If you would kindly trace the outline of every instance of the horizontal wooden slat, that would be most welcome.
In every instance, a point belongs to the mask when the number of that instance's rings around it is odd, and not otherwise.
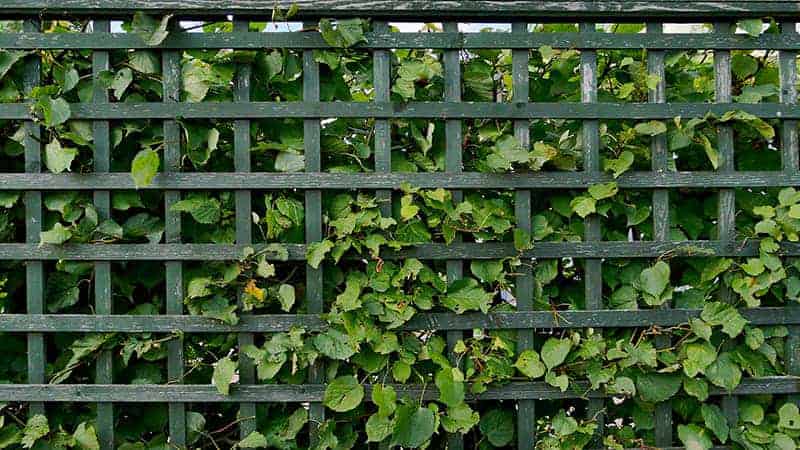
[[[296,327],[316,332],[328,327],[320,314],[267,314],[242,316],[236,325],[231,325],[206,317],[182,315],[126,315],[0,314],[0,332],[110,332],[133,333],[147,332],[162,333],[182,332],[187,333],[221,333],[244,332],[265,333],[284,332]],[[621,310],[561,311],[556,314],[550,311],[524,311],[509,313],[492,313],[488,314],[420,313],[398,329],[407,330],[531,329],[616,328],[648,328],[652,326],[674,326],[688,323],[689,319],[698,317],[702,311],[697,309],[676,309],[669,311],[658,309],[644,310]],[[796,308],[765,307],[739,310],[751,325],[800,324],[800,311]]]
[[[399,189],[403,183],[420,188],[473,189],[585,189],[594,184],[615,181],[623,189],[684,188],[708,189],[723,188],[762,188],[800,185],[800,174],[771,171],[755,171],[722,173],[705,171],[687,172],[627,172],[614,181],[610,173],[549,172],[496,174],[472,172],[452,173],[420,173],[404,172],[382,173],[248,173],[218,172],[157,174],[150,185],[139,188],[150,190],[238,190],[317,189],[330,190],[371,189]],[[0,190],[22,191],[27,190],[55,191],[66,190],[132,190],[136,188],[129,173],[88,174],[51,174],[1,173],[0,178]]]
[[[568,32],[540,33],[477,32],[461,33],[448,32],[432,33],[395,32],[391,33],[366,33],[366,42],[355,45],[359,49],[401,49],[406,48],[429,49],[525,49],[549,46],[555,49],[662,49],[669,50],[692,49],[754,49],[795,50],[800,49],[800,35],[765,34],[757,37],[742,34],[728,35],[694,33],[654,34],[632,33],[572,33]],[[318,32],[232,32],[228,33],[173,33],[157,46],[148,46],[139,35],[126,33],[111,33],[99,39],[87,33],[0,33],[0,48],[15,49],[132,49],[155,48],[180,49],[252,49],[277,48],[316,49],[331,48]]]
[[[71,104],[71,118],[94,120],[179,119],[201,119],[205,118],[228,119],[305,118],[374,118],[391,119],[414,118],[449,119],[489,118],[504,119],[627,119],[636,120],[702,117],[710,113],[720,116],[729,111],[743,111],[764,118],[800,119],[800,106],[791,104],[763,103],[755,104],[733,103],[670,103],[666,104],[640,103],[548,103],[544,102],[526,103],[426,102],[395,103],[383,102],[253,102],[249,103],[219,102],[191,103],[127,103],[84,104]],[[29,120],[33,118],[28,104],[0,104],[0,119]]]
[[[62,385],[0,384],[0,401],[93,402],[159,403],[168,402],[212,402],[216,403],[245,402],[269,402],[292,403],[322,401],[326,386],[321,384],[293,385],[232,385],[230,395],[220,395],[213,385]],[[569,391],[563,392],[543,382],[514,382],[501,386],[491,387],[485,392],[477,395],[467,393],[467,401],[513,399],[542,399],[595,398],[604,397],[603,392],[589,391],[587,382],[573,382]],[[745,378],[733,392],[737,395],[762,394],[787,394],[800,392],[800,377],[777,377]],[[429,400],[438,400],[438,390],[431,386],[394,384],[398,397],[407,396]],[[712,387],[709,393],[714,396],[727,395],[727,391]],[[366,399],[371,398],[371,385],[365,383]]]
[[[58,14],[67,12],[71,15],[120,15],[142,11],[154,14],[177,13],[184,15],[236,14],[269,18],[274,4],[285,10],[295,3],[300,8],[296,20],[323,17],[367,16],[395,20],[408,20],[425,19],[429,21],[452,19],[476,20],[480,21],[506,19],[527,20],[585,20],[592,19],[639,20],[664,17],[677,21],[694,21],[706,18],[735,18],[760,16],[795,17],[800,11],[800,5],[794,1],[752,0],[726,1],[711,0],[692,2],[669,0],[619,0],[599,1],[589,0],[549,1],[531,0],[452,0],[431,2],[427,0],[280,0],[265,2],[261,0],[4,0],[2,15],[19,14]]]
[[[381,253],[381,258],[391,260],[411,257],[430,260],[461,259],[495,259],[518,256],[525,258],[656,258],[724,256],[758,256],[758,240],[749,240],[730,243],[717,241],[646,241],[560,242],[537,242],[532,250],[518,252],[511,243],[439,243],[415,245],[399,251],[386,250]],[[241,259],[247,246],[260,250],[264,245],[251,246],[228,244],[80,244],[44,245],[25,243],[11,244],[0,244],[0,260],[34,260],[117,261],[143,260],[148,261],[228,261]],[[285,244],[289,261],[305,261],[306,246],[301,244]],[[779,253],[786,256],[800,256],[800,243],[783,242]],[[271,260],[282,260],[276,253],[266,252],[266,257]]]

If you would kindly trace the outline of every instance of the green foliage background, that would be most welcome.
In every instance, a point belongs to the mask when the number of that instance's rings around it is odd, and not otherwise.
[[[381,215],[381,203],[371,191],[324,191],[324,241],[308,246],[308,265],[324,268],[325,332],[297,329],[258,337],[255,344],[238,349],[236,335],[55,334],[48,340],[47,382],[93,384],[94,360],[105,349],[114,353],[114,381],[123,384],[165,384],[168,340],[184,339],[186,384],[214,384],[223,395],[236,387],[238,365],[246,358],[255,363],[259,383],[303,384],[313,363],[324,363],[327,386],[318,448],[347,449],[382,441],[406,447],[443,448],[447,433],[464,433],[468,449],[514,447],[516,416],[513,401],[465,402],[465,396],[514,381],[539,380],[565,392],[584,382],[615,397],[605,403],[606,426],[601,446],[618,449],[654,445],[654,405],[671,401],[677,445],[700,450],[727,443],[745,449],[795,449],[800,437],[800,411],[783,395],[754,395],[739,398],[739,417],[729,423],[709,389],[733,390],[746,378],[786,375],[787,327],[750,325],[737,310],[744,307],[789,306],[800,300],[799,261],[779,255],[779,242],[799,240],[800,194],[794,188],[736,190],[737,239],[759,239],[758,258],[662,257],[653,260],[612,258],[603,262],[603,299],[608,309],[691,308],[703,310],[698,319],[670,328],[537,330],[535,350],[516,351],[516,332],[475,329],[454,346],[451,360],[443,332],[398,330],[419,312],[513,312],[515,280],[523,266],[533,269],[535,309],[553,312],[584,309],[584,260],[508,258],[467,262],[463,279],[447,282],[444,261],[381,260],[381,251],[434,242],[511,242],[521,251],[543,242],[581,242],[585,217],[600,217],[603,241],[653,240],[650,191],[620,189],[613,180],[582,191],[539,190],[533,195],[532,234],[516,228],[513,190],[468,190],[459,202],[445,189],[420,189],[404,184],[394,198],[391,217]],[[602,170],[616,178],[630,170],[650,170],[650,140],[666,134],[672,170],[695,171],[718,167],[717,129],[722,124],[734,127],[736,170],[780,170],[780,142],[775,123],[733,110],[725,115],[657,121],[607,120],[600,125]],[[92,172],[92,123],[70,118],[69,103],[92,102],[91,50],[0,51],[0,102],[15,103],[30,100],[43,128],[44,163],[50,172]],[[187,313],[235,324],[242,312],[304,314],[306,264],[268,260],[263,253],[247,253],[239,261],[185,263]],[[511,121],[478,118],[462,121],[465,172],[571,172],[584,167],[579,121],[552,118],[531,120],[529,148],[514,138]],[[162,191],[114,191],[112,219],[100,221],[89,192],[45,192],[42,243],[160,243],[165,230]],[[281,48],[254,51],[188,50],[180,52],[183,102],[231,102],[237,66],[252,65],[252,101],[302,101],[302,53]],[[258,404],[256,432],[239,441],[236,404],[191,404],[188,419],[190,448],[307,448],[310,423],[304,404]],[[92,404],[71,403],[31,416],[23,403],[0,403],[0,448],[98,448]],[[367,102],[374,98],[372,54],[353,46],[363,41],[368,21],[322,21],[318,28],[333,49],[315,52],[321,75],[321,101]],[[138,187],[148,185],[162,168],[164,137],[160,120],[112,121],[112,172],[130,172]],[[446,158],[442,120],[398,119],[390,121],[393,172],[443,172]],[[332,118],[322,121],[323,172],[367,173],[374,169],[374,120]],[[252,120],[250,132],[253,172],[294,172],[304,170],[302,118]],[[182,242],[232,244],[235,239],[233,192],[186,192],[172,210],[182,213]],[[116,102],[162,102],[162,62],[156,50],[112,51],[111,69],[99,77]],[[528,98],[535,102],[580,102],[580,51],[542,47],[530,51]],[[181,119],[182,170],[189,172],[233,172],[233,121]],[[537,401],[537,449],[589,449],[598,428],[598,417],[585,417],[586,400]],[[598,86],[600,102],[643,102],[660,79],[647,74],[645,50],[598,50]],[[391,52],[392,102],[443,101],[443,69],[440,51],[399,49]],[[165,271],[147,262],[129,261],[111,266],[115,314],[164,314]],[[253,192],[256,245],[305,243],[302,191]],[[463,101],[512,102],[510,50],[461,51]],[[668,51],[666,65],[667,102],[713,102],[714,96],[713,52],[704,50]],[[670,192],[670,241],[716,240],[717,191],[681,189]],[[93,273],[91,263],[63,261],[46,265],[46,311],[60,314],[92,312]],[[779,84],[776,51],[732,52],[734,102],[777,102]],[[118,406],[116,436],[119,449],[168,449],[166,404]],[[25,271],[23,263],[0,263],[0,313],[25,313]],[[0,383],[26,382],[26,345],[23,335],[0,334]],[[0,172],[24,172],[22,123],[0,120]],[[19,192],[0,191],[0,241],[24,242],[24,209]],[[166,38],[170,19],[137,15],[122,26],[155,46]],[[410,383],[438,388],[439,398],[429,402],[400,396],[390,383]],[[35,56],[42,58],[42,85],[26,95],[22,87],[24,61]],[[44,25],[47,33],[82,33],[89,23],[52,20]],[[759,20],[738,24],[751,35],[777,32],[776,24]],[[603,26],[601,33],[640,32],[643,24]],[[535,25],[534,32],[578,31],[574,24]],[[231,23],[202,23],[204,33],[230,33]],[[3,22],[3,32],[20,32],[18,22]],[[250,31],[265,31],[274,24],[251,23]],[[722,303],[720,291],[730,288],[734,295]],[[662,349],[654,341],[666,335],[670,344]],[[363,384],[376,385],[368,399]]]

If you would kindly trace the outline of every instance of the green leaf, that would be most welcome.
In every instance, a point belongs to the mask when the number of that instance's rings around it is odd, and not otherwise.
[[[639,279],[639,285],[643,294],[643,298],[648,305],[654,306],[663,304],[672,294],[667,289],[670,278],[670,268],[668,264],[662,261],[658,261],[654,266],[644,269],[641,273]]]
[[[94,427],[85,423],[80,423],[76,428],[73,436],[79,448],[83,450],[100,450],[100,446]]]
[[[548,369],[552,369],[563,363],[572,347],[572,341],[569,339],[561,339],[550,337],[544,344],[541,350],[541,358]]]
[[[753,19],[744,19],[737,22],[737,27],[741,29],[745,32],[752,37],[759,37],[763,30],[763,20],[759,18]]]
[[[797,405],[790,403],[784,403],[778,411],[779,420],[778,423],[778,427],[788,430],[800,430],[800,410]]]
[[[228,396],[230,391],[230,386],[233,382],[234,377],[237,367],[237,363],[230,359],[231,358],[227,356],[219,360],[216,364],[215,364],[212,377],[212,381],[220,394]]]
[[[737,336],[741,333],[748,322],[741,315],[733,306],[720,302],[710,302],[705,305],[700,317],[707,323],[712,326],[722,326],[722,331],[732,338]]]
[[[389,416],[377,413],[370,416],[365,425],[365,429],[367,436],[367,442],[380,442],[387,438],[392,434],[395,424],[394,420]]]
[[[158,153],[151,149],[147,148],[138,152],[134,158],[131,165],[131,175],[137,188],[149,186],[157,173],[160,165],[160,159]]]
[[[679,438],[686,448],[686,450],[707,450],[711,449],[713,445],[712,441],[704,429],[694,424],[688,425],[678,425],[678,436]]]
[[[525,376],[532,379],[539,378],[545,374],[546,368],[544,364],[540,360],[539,354],[534,351],[535,350],[524,350],[519,356],[514,366]]]
[[[332,359],[344,360],[352,356],[356,353],[357,349],[351,342],[348,335],[334,328],[330,328],[324,332],[319,334],[314,337],[314,345],[322,354]]]
[[[463,402],[465,397],[464,384],[464,376],[458,368],[443,368],[435,375],[435,383],[439,391],[439,401],[450,407],[455,406]]]
[[[726,418],[720,409],[717,405],[709,404],[701,404],[701,413],[706,427],[714,433],[720,442],[725,443],[727,440],[729,432],[729,426]]]
[[[681,384],[681,377],[675,374],[659,373],[643,373],[637,376],[636,381],[637,392],[645,402],[656,403],[664,401],[674,396],[680,390]]]
[[[448,308],[459,314],[466,312],[479,310],[484,313],[488,312],[491,302],[494,297],[494,293],[484,291],[477,281],[471,278],[463,278],[453,282],[448,288],[447,294],[442,300],[442,304]]]
[[[596,212],[596,200],[590,196],[579,196],[572,199],[570,203],[571,210],[580,216],[581,218],[585,218],[589,215]]]
[[[211,197],[198,196],[182,200],[175,203],[171,206],[171,211],[178,212],[183,212],[190,213],[193,219],[199,223],[204,224],[214,224],[220,221],[222,212],[219,200]]]
[[[514,415],[509,409],[492,409],[481,417],[479,428],[488,441],[495,447],[503,447],[511,443],[514,437],[515,430]]]
[[[705,369],[716,360],[717,356],[716,348],[709,343],[704,341],[687,344],[686,351],[687,358],[683,365],[683,372],[689,377],[694,377],[705,372]]]
[[[25,51],[5,50],[0,50],[0,80],[2,80],[13,66],[25,56],[30,52]]]
[[[545,382],[554,387],[560,388],[561,392],[566,392],[569,386],[569,379],[566,374],[556,375],[556,373],[552,371],[548,371],[545,376]]]
[[[715,362],[708,367],[705,372],[706,376],[711,383],[719,387],[732,391],[739,385],[742,377],[742,371],[736,363],[731,353],[726,352],[719,355]]]
[[[67,242],[73,235],[71,230],[57,221],[49,231],[40,232],[40,244],[53,244],[58,245]]]
[[[55,138],[45,146],[45,163],[47,168],[53,173],[60,173],[69,170],[72,163],[78,154],[78,150],[74,148],[66,148],[62,147],[59,141]]]
[[[112,82],[111,87],[114,91],[114,96],[118,99],[122,99],[125,92],[133,81],[133,74],[131,68],[123,68],[116,73]]]
[[[634,154],[629,151],[623,151],[618,158],[604,160],[604,170],[612,172],[614,178],[618,178],[623,173],[630,169],[634,161]]]
[[[268,444],[266,437],[262,434],[257,431],[254,431],[249,434],[245,438],[238,442],[237,447],[242,448],[266,448]]]
[[[275,170],[282,172],[299,172],[305,170],[305,157],[304,155],[288,152],[279,152],[276,157],[275,162]]]
[[[312,268],[317,269],[327,253],[335,246],[330,240],[325,239],[325,240],[308,244],[306,258],[308,263]]]
[[[352,410],[360,404],[364,397],[364,388],[353,375],[344,375],[336,378],[329,383],[326,388],[323,401],[324,405],[337,412],[344,412]]]
[[[618,187],[616,182],[607,182],[609,183],[604,183],[593,185],[588,188],[588,192],[594,200],[601,200],[607,198],[613,197],[618,191]]]
[[[131,25],[132,30],[139,35],[148,46],[155,46],[160,44],[165,40],[168,35],[168,23],[172,16],[168,15],[164,16],[160,19],[158,19],[140,12],[136,12],[133,18]]]
[[[294,286],[287,284],[281,284],[278,291],[278,297],[282,307],[283,311],[287,312],[291,311],[291,309],[295,302],[295,290]]]
[[[32,448],[37,441],[48,434],[50,430],[47,418],[43,415],[37,414],[29,418],[23,431],[23,436],[21,441],[23,448]]]
[[[41,113],[45,126],[52,128],[65,123],[71,116],[71,110],[68,103],[62,98],[58,98],[54,99],[49,96],[44,96],[37,101],[37,110]]]
[[[392,436],[392,444],[410,448],[416,448],[421,446],[426,442],[430,440],[435,430],[435,414],[431,409],[423,407],[418,407],[414,404],[410,405],[401,405],[397,411],[394,432]]]
[[[650,121],[636,124],[634,130],[635,128],[636,133],[643,135],[654,136],[661,134],[666,133],[667,127],[664,122],[655,120]]]
[[[366,40],[364,34],[364,21],[360,19],[337,20],[335,23],[328,19],[321,19],[319,22],[319,30],[324,40],[332,47],[347,48]]]

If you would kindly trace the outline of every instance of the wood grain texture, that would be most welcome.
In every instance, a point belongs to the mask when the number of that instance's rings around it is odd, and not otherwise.
[[[717,241],[637,241],[545,242],[537,243],[532,250],[518,252],[511,243],[442,243],[422,244],[401,250],[387,250],[381,253],[381,258],[391,260],[413,257],[412,258],[436,260],[459,259],[498,259],[517,256],[525,258],[654,258],[727,256],[732,257],[745,257],[758,256],[758,240],[745,240],[732,243]],[[58,246],[20,243],[16,244],[0,244],[0,260],[52,261],[61,259],[79,261],[226,261],[239,260],[248,246],[257,250],[265,249],[264,245],[204,244],[67,244]],[[305,261],[306,246],[301,244],[284,244],[289,258],[267,251],[265,255],[269,261]],[[783,242],[777,254],[785,256],[800,256],[800,243]],[[361,258],[356,255],[347,254],[344,259]]]
[[[180,331],[186,333],[269,333],[289,331],[293,327],[302,327],[309,331],[326,330],[327,325],[321,314],[265,314],[245,316],[234,326],[207,317],[184,315],[141,315],[137,316],[70,314],[2,314],[0,322],[0,332],[109,332],[132,333],[148,332],[169,333]],[[689,319],[699,317],[701,309],[675,309],[669,310],[655,309],[651,310],[573,310],[559,311],[557,315],[549,311],[532,311],[457,314],[453,313],[419,313],[408,322],[397,329],[404,330],[440,330],[505,329],[518,330],[534,328],[548,329],[607,328],[648,328],[652,326],[674,326],[688,323]],[[800,324],[800,308],[783,309],[773,306],[738,310],[753,325]]]
[[[547,191],[562,189],[585,189],[594,184],[613,181],[611,174],[580,172],[551,172],[498,174],[472,172],[448,173],[240,173],[205,172],[201,173],[183,173],[157,174],[151,185],[140,188],[148,190],[258,190],[267,186],[271,189],[308,189],[331,190],[364,189],[400,189],[402,182],[420,188],[473,189],[521,189]],[[657,172],[635,171],[623,174],[616,181],[620,189],[691,188],[761,188],[800,185],[800,172],[758,171],[720,173],[707,171],[685,172]],[[128,173],[93,174],[5,173],[0,175],[0,190],[24,191],[85,190],[131,190],[136,187]]]
[[[712,50],[721,49],[754,50],[768,48],[776,50],[800,50],[800,37],[774,34],[765,34],[760,36],[672,33],[661,36],[637,33],[600,33],[589,35],[569,32],[527,33],[496,33],[462,32],[448,30],[440,33],[400,32],[369,32],[365,34],[366,41],[355,45],[356,49],[495,49],[499,48],[518,49],[537,48],[546,45],[556,49],[649,49],[674,50],[699,48]],[[229,33],[172,33],[161,43],[154,46],[148,45],[138,35],[127,33],[110,33],[104,40],[92,39],[90,34],[74,33],[0,33],[0,47],[11,49],[189,49],[251,49],[256,50],[268,48],[317,49],[330,48],[319,33],[312,31],[300,33],[292,32],[248,32],[243,30]]]
[[[286,403],[317,402],[322,400],[326,384],[288,385],[232,385],[229,396],[220,394],[213,385],[130,385],[0,384],[0,400],[64,402],[114,402],[137,403],[164,403],[167,398],[170,402],[192,403],[200,402],[207,403],[266,402]],[[570,399],[581,398],[600,399],[605,396],[602,392],[590,391],[586,382],[571,383],[572,389],[565,392],[541,382],[513,382],[502,386],[492,387],[480,394],[466,393],[466,401],[526,399]],[[800,377],[764,377],[743,379],[740,385],[732,392],[736,395],[747,395],[768,393],[777,394],[788,394],[800,392]],[[388,384],[395,389],[399,397],[405,396],[427,400],[436,400],[440,394],[435,387],[409,384]],[[712,386],[708,393],[714,396],[727,395],[727,391]],[[367,384],[365,388],[365,401],[371,398],[372,386]]]
[[[71,118],[88,120],[179,119],[255,119],[292,117],[310,119],[337,118],[369,118],[388,119],[397,118],[464,119],[478,118],[491,119],[539,119],[550,118],[591,120],[596,119],[623,119],[640,120],[700,117],[710,114],[720,116],[729,111],[743,111],[767,119],[800,119],[800,107],[791,104],[769,103],[750,104],[723,102],[717,103],[669,103],[665,104],[633,103],[525,103],[434,102],[389,103],[385,102],[322,102],[311,100],[305,102],[252,102],[245,104],[230,102],[188,103],[141,103],[71,104]],[[33,120],[28,104],[16,104],[0,104],[0,119],[19,120]]]
[[[711,0],[691,2],[671,0],[611,0],[607,1],[577,0],[562,1],[552,0],[445,0],[432,2],[427,0],[278,0],[265,3],[261,0],[4,0],[2,14],[56,14],[68,12],[72,15],[86,14],[119,15],[142,11],[154,14],[162,13],[199,14],[203,15],[236,14],[270,18],[273,5],[287,10],[293,3],[299,6],[299,18],[368,16],[396,19],[485,19],[488,13],[495,19],[533,19],[537,21],[568,18],[572,19],[611,18],[618,20],[632,20],[650,17],[662,17],[677,21],[683,20],[698,21],[706,18],[725,17],[734,18],[770,15],[775,17],[794,16],[800,12],[800,5],[793,1],[758,0],[720,1]]]

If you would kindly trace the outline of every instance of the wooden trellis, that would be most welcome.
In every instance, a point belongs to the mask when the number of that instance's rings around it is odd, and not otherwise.
[[[162,51],[164,101],[160,103],[110,103],[106,89],[97,86],[92,104],[72,104],[72,118],[94,121],[94,174],[42,174],[40,132],[27,104],[0,104],[0,119],[25,120],[27,136],[24,143],[26,173],[0,173],[0,190],[25,191],[27,243],[0,245],[0,259],[27,261],[27,313],[0,315],[0,331],[28,333],[28,385],[0,385],[0,400],[31,402],[31,411],[43,412],[51,402],[98,402],[98,429],[103,449],[113,444],[113,409],[116,402],[169,402],[170,440],[179,446],[186,443],[186,402],[238,402],[244,417],[254,416],[256,402],[311,402],[311,420],[322,420],[323,370],[316,366],[305,385],[257,385],[252,366],[242,366],[240,382],[226,397],[209,385],[182,385],[183,358],[181,341],[170,342],[167,385],[117,385],[112,378],[112,355],[104,354],[97,364],[96,385],[44,385],[45,339],[54,332],[135,332],[238,333],[240,346],[253,342],[253,333],[284,332],[297,325],[313,331],[323,328],[322,270],[307,267],[307,315],[244,315],[236,326],[183,313],[183,261],[236,260],[251,243],[251,190],[301,189],[305,191],[306,242],[322,240],[322,190],[375,189],[385,199],[404,182],[421,187],[459,189],[514,189],[517,227],[531,229],[531,198],[541,189],[583,189],[611,178],[599,170],[599,122],[604,119],[666,119],[742,110],[761,117],[781,120],[782,172],[736,172],[733,164],[733,130],[722,126],[719,141],[721,165],[715,172],[669,172],[665,136],[652,139],[653,171],[626,173],[617,180],[620,188],[652,189],[654,241],[602,242],[596,218],[588,219],[583,243],[538,243],[523,258],[587,258],[585,284],[587,310],[562,312],[559,320],[548,311],[533,311],[533,274],[524,271],[516,281],[519,312],[483,314],[420,313],[400,329],[435,329],[445,331],[451,345],[473,328],[519,330],[520,350],[533,347],[534,328],[605,328],[679,325],[700,314],[699,310],[638,310],[624,313],[604,309],[601,281],[603,258],[654,258],[667,252],[687,256],[756,256],[757,243],[737,241],[734,220],[734,188],[800,186],[798,155],[796,61],[800,38],[795,26],[800,17],[798,2],[764,1],[441,1],[382,2],[347,0],[277,2],[284,7],[297,2],[301,19],[313,23],[319,18],[354,16],[373,19],[373,30],[358,48],[374,52],[374,102],[320,102],[319,70],[312,51],[328,46],[317,32],[248,33],[249,21],[269,16],[273,2],[250,0],[3,0],[0,17],[25,21],[23,33],[0,34],[0,49],[92,49],[94,76],[109,68],[109,50],[151,48]],[[131,244],[39,246],[43,191],[90,190],[101,218],[110,215],[110,191],[135,188],[128,173],[109,173],[110,149],[109,121],[123,119],[163,119],[166,170],[144,189],[165,190],[166,240],[160,245]],[[528,146],[530,119],[556,118],[581,120],[585,164],[583,172],[515,174],[462,173],[461,119],[490,118],[513,120],[516,138]],[[243,65],[236,75],[233,103],[180,103],[180,49],[224,49],[288,48],[303,51],[303,102],[250,102],[250,69]],[[528,49],[544,46],[581,50],[581,103],[536,103],[515,96],[511,103],[462,103],[459,49],[513,49],[513,92],[528,92]],[[180,215],[169,208],[188,190],[235,190],[236,245],[181,244]],[[446,171],[442,173],[391,173],[390,118],[431,118],[446,120]],[[167,268],[166,316],[112,315],[110,262],[122,260],[161,261]],[[375,173],[321,173],[320,119],[331,117],[375,118]],[[235,173],[179,173],[181,150],[177,118],[234,119]],[[250,173],[250,119],[297,117],[304,119],[305,173]],[[390,50],[400,47],[444,50],[445,93],[443,102],[390,103]],[[661,80],[644,104],[597,103],[597,51],[605,49],[647,49],[647,69]],[[95,262],[95,315],[44,314],[44,261],[62,259]],[[665,103],[664,51],[677,49],[713,49],[717,99],[711,104]],[[732,49],[771,49],[780,51],[780,103],[731,104],[731,57]],[[720,189],[717,241],[670,241],[668,200],[671,188]],[[140,11],[184,18],[233,16],[233,33],[183,33],[175,29],[160,46],[149,47],[135,34],[111,33],[110,21]],[[563,392],[542,382],[515,382],[469,397],[473,401],[500,399],[518,401],[518,448],[532,448],[536,400],[579,397],[573,390]],[[452,245],[428,244],[385,255],[386,259],[407,257],[446,260],[449,279],[461,277],[464,260],[517,256],[512,244],[458,242]],[[753,325],[790,325],[786,357],[788,373],[800,376],[800,307],[744,309],[743,314]],[[736,396],[765,393],[797,394],[797,377],[745,379],[731,395],[716,388],[710,395],[724,396],[723,408],[728,417],[737,417]],[[41,20],[60,15],[93,19],[92,33],[44,34]],[[732,32],[736,19],[770,16],[781,22],[782,33],[752,37]],[[386,22],[405,20],[442,22],[443,33],[390,33]],[[665,447],[673,446],[671,406],[663,403],[656,412],[656,444]],[[664,22],[713,21],[713,34],[662,34]],[[609,21],[647,22],[646,34],[595,33],[595,23]],[[511,22],[511,33],[460,33],[459,21]],[[579,33],[531,33],[527,25],[544,21],[581,23]],[[40,64],[32,57],[26,65],[25,90],[31,90],[39,81]],[[398,384],[397,392],[437,399],[435,389]],[[290,261],[304,261],[306,245],[287,245]],[[602,393],[589,392],[589,410],[602,411]],[[254,420],[241,422],[242,437],[256,429]],[[800,256],[800,245],[786,244],[783,254]],[[458,434],[449,438],[451,449],[464,446]]]

